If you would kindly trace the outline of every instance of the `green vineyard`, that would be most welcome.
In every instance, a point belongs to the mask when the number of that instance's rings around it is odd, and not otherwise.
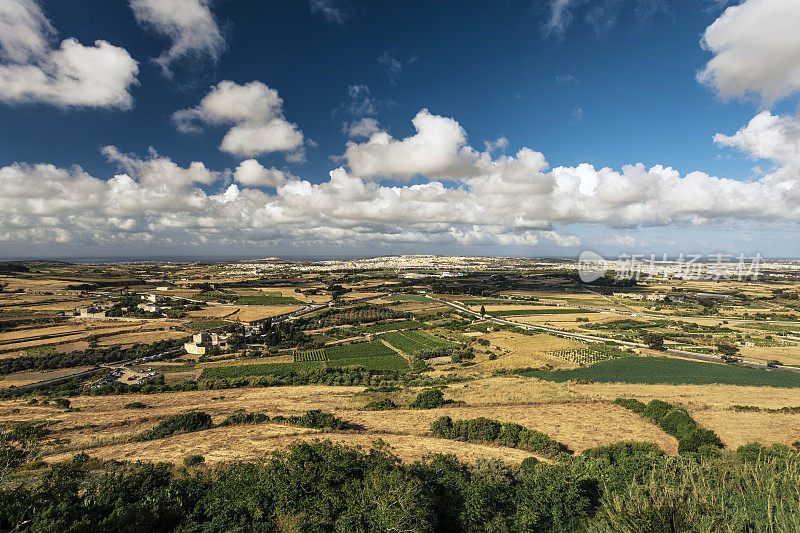
[[[617,357],[621,355],[614,350],[607,350],[590,347],[570,350],[559,350],[547,352],[549,355],[570,361],[582,365],[589,365]]]
[[[326,354],[324,349],[314,349],[316,350],[299,351],[295,353],[294,357],[294,361],[298,363],[300,362],[315,361],[324,361],[327,359]]]

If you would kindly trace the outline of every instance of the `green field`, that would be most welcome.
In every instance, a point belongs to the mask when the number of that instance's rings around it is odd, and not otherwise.
[[[325,348],[326,355],[329,360],[364,358],[377,357],[389,355],[396,355],[396,352],[378,340],[368,342],[348,345],[329,347]]]
[[[363,343],[325,348],[325,352],[328,359],[327,366],[331,368],[348,367],[363,367],[370,370],[402,370],[409,369],[406,360],[379,340]]]
[[[412,330],[413,331],[394,332],[381,335],[381,338],[396,348],[408,354],[412,354],[418,351],[423,350],[435,349],[455,345],[451,341],[440,338],[422,331]]]
[[[202,372],[199,379],[223,379],[273,375],[284,375],[303,370],[312,370],[324,368],[324,363],[320,361],[309,361],[301,363],[271,363],[233,366],[205,368]]]
[[[528,377],[534,377],[549,381],[562,382],[578,379],[583,379],[606,383],[673,384],[725,384],[747,386],[800,387],[800,374],[787,371],[757,369],[738,366],[690,361],[666,357],[621,357],[600,362],[588,367],[559,371],[524,371],[519,374]]]
[[[302,304],[304,303],[292,297],[275,296],[265,295],[249,295],[236,298],[236,304],[243,305],[279,305]]]
[[[370,370],[405,370],[409,368],[405,359],[380,341],[373,341],[349,345],[329,347],[324,349],[308,350],[295,353],[295,363],[272,363],[206,368],[201,374],[200,379],[227,378],[237,378],[270,375],[285,375],[293,372],[329,368],[360,367]]]
[[[320,361],[326,361],[326,355],[324,349],[317,349],[315,350],[309,350],[296,352],[294,358],[295,362]]]
[[[486,313],[489,315],[495,317],[513,316],[534,315],[572,314],[594,313],[597,311],[584,309],[570,308],[559,308],[555,309],[534,309],[512,310],[492,311]]]
[[[368,370],[408,370],[408,365],[405,359],[394,352],[392,355],[387,355],[372,357],[341,358],[329,361],[326,365],[330,368],[357,367],[362,367]]]
[[[192,331],[202,331],[206,330],[219,328],[231,324],[232,322],[224,320],[210,319],[205,320],[203,319],[195,319],[183,325],[187,328]]]

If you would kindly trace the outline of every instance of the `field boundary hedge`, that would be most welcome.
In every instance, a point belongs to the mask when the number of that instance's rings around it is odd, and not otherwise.
[[[701,428],[687,411],[663,401],[655,399],[646,404],[635,399],[618,398],[613,402],[639,414],[660,427],[664,432],[675,437],[679,443],[678,453],[710,453],[725,447],[718,435],[712,430]]]
[[[553,439],[545,433],[525,427],[515,423],[505,423],[495,420],[482,417],[474,419],[453,421],[449,416],[444,416],[433,422],[431,429],[433,436],[474,443],[487,443],[525,450],[544,455],[557,460],[565,460],[572,452],[567,446]]]

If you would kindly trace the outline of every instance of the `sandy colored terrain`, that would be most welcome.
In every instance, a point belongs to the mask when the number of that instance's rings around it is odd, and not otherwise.
[[[78,367],[41,372],[27,372],[11,374],[0,377],[0,388],[7,388],[13,386],[18,386],[45,380],[57,378],[81,372],[93,367]]]
[[[254,459],[263,457],[270,452],[284,449],[296,441],[330,440],[334,443],[360,447],[369,449],[378,439],[389,445],[389,449],[404,460],[410,462],[435,453],[452,453],[465,462],[485,458],[498,458],[515,464],[535,454],[521,450],[460,442],[429,437],[341,432],[322,432],[315,430],[267,423],[256,425],[221,428],[179,435],[150,442],[118,444],[86,450],[90,455],[103,459],[161,461],[180,463],[187,455],[202,454],[210,464],[238,459]],[[57,461],[69,459],[75,453],[71,451],[49,457],[48,460]]]
[[[74,323],[69,324],[50,327],[33,328],[29,328],[0,333],[0,342],[25,340],[46,335],[64,335],[72,333],[84,332],[86,328],[82,325]]]
[[[240,308],[241,307],[229,305],[214,305],[199,310],[187,312],[187,316],[201,318],[224,318],[237,314]]]
[[[280,305],[276,306],[251,306],[241,308],[237,314],[233,316],[234,319],[246,322],[268,318],[297,310],[303,308],[303,306],[295,305]]]
[[[325,294],[312,295],[308,295],[298,292],[295,288],[289,287],[260,287],[259,290],[269,295],[270,294],[279,295],[285,297],[293,297],[301,302],[314,303],[321,303],[330,301],[330,296]]]
[[[677,441],[639,416],[619,406],[603,402],[580,402],[576,403],[548,403],[524,405],[516,405],[445,407],[429,410],[403,410],[378,412],[362,411],[337,412],[338,416],[362,425],[368,429],[415,435],[428,435],[432,422],[442,416],[449,416],[455,420],[485,417],[506,422],[514,422],[543,432],[577,452],[596,446],[605,445],[622,440],[632,440],[653,442],[669,453],[677,453]]]
[[[456,419],[485,417],[518,423],[544,432],[576,451],[621,440],[636,440],[654,442],[670,453],[676,453],[676,441],[639,416],[609,402],[586,401],[566,388],[528,380],[539,385],[538,390],[530,389],[499,404],[492,404],[492,388],[502,387],[506,391],[511,383],[507,378],[495,378],[480,388],[474,383],[466,383],[446,391],[447,397],[472,401],[485,400],[484,404],[452,406],[431,410],[363,411],[354,408],[362,402],[353,396],[363,388],[317,386],[265,388],[99,397],[75,397],[71,405],[80,411],[69,411],[51,406],[29,406],[22,400],[7,400],[0,402],[0,420],[53,420],[53,438],[69,439],[67,452],[93,447],[92,455],[100,453],[101,445],[127,446],[123,452],[135,451],[137,445],[120,444],[154,425],[165,416],[195,409],[209,412],[216,422],[239,409],[265,413],[271,416],[301,414],[310,409],[320,409],[333,412],[339,417],[363,426],[367,433],[373,433],[405,450],[443,451],[437,439],[428,440],[431,421],[446,415]],[[211,451],[221,451],[231,447],[200,435],[212,435],[204,431],[193,438],[191,446],[197,446],[196,438],[204,441]],[[375,437],[349,433],[337,438],[366,445]],[[192,449],[165,452],[165,456],[146,456],[156,460],[193,453]],[[122,409],[123,405],[134,401],[144,402],[149,408],[141,410]],[[253,453],[253,443],[247,440],[241,453]],[[465,444],[448,442],[446,450],[464,448]],[[278,441],[263,450],[282,448],[287,442]],[[515,460],[516,456],[502,449],[502,456]],[[240,453],[235,446],[228,453]],[[499,453],[490,445],[493,454]]]
[[[183,338],[189,336],[189,333],[182,331],[177,331],[163,330],[157,331],[147,331],[126,333],[118,335],[114,335],[102,338],[98,341],[98,345],[103,346],[109,346],[117,344],[127,347],[136,343],[152,343],[157,341]]]
[[[502,318],[525,324],[542,325],[548,323],[562,325],[562,323],[576,323],[578,318],[587,319],[591,322],[606,322],[624,319],[631,319],[628,316],[615,314],[595,313],[577,313],[553,314],[540,315],[508,316]],[[605,332],[600,332],[601,337]]]
[[[751,387],[728,385],[656,385],[634,384],[609,384],[596,383],[585,385],[568,385],[569,388],[585,397],[610,400],[620,397],[636,398],[646,403],[654,398],[691,408],[719,408],[726,409],[734,405],[751,405],[763,408],[776,408],[800,405],[800,390],[791,388]]]
[[[246,306],[225,305],[215,305],[196,311],[189,311],[187,316],[199,318],[224,318],[228,320],[235,320],[248,322],[258,320],[275,316],[301,309],[303,306],[297,305]]]
[[[13,308],[15,309],[29,311],[71,311],[78,307],[92,305],[96,300],[72,300],[70,301],[54,301],[32,305],[27,305]]]
[[[712,429],[719,435],[726,447],[735,449],[742,445],[757,441],[764,444],[780,443],[791,446],[795,442],[800,440],[800,414],[795,414],[760,412],[740,412],[729,410],[715,409],[711,410],[692,410],[691,414],[702,426]]]
[[[743,346],[740,349],[740,355],[745,358],[753,358],[767,361],[776,360],[782,363],[796,365],[800,364],[800,346],[768,347],[761,347],[755,346],[751,347]]]
[[[383,292],[351,292],[344,295],[342,299],[346,301],[351,300],[355,300],[363,298],[374,297],[379,296],[377,295],[386,294]]]

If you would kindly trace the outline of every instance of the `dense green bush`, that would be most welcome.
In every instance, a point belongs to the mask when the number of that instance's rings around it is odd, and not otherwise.
[[[432,423],[431,432],[437,437],[459,440],[469,442],[486,442],[536,452],[556,458],[561,458],[570,453],[566,446],[554,440],[544,433],[526,428],[518,424],[512,423],[505,423],[482,417],[474,419],[453,421],[449,416],[443,416]]]
[[[339,430],[354,429],[356,426],[335,416],[330,413],[324,412],[320,410],[311,410],[300,416],[284,417],[280,415],[272,418],[273,422],[287,422],[291,424],[310,428],[323,429],[332,429]]]
[[[136,402],[131,402],[124,405],[123,407],[126,409],[143,409],[147,408],[147,406],[144,402],[134,401]]]
[[[260,462],[236,462],[187,473],[164,464],[127,464],[111,461],[104,466],[89,458],[50,465],[35,476],[0,484],[0,530],[26,531],[391,531],[436,532],[524,531],[561,533],[587,531],[595,533],[705,531],[800,531],[800,461],[797,451],[747,460],[734,454],[700,459],[694,456],[666,457],[651,444],[621,443],[584,452],[573,461],[551,464],[527,461],[517,468],[495,460],[482,460],[466,465],[451,455],[437,455],[406,465],[379,443],[368,451],[318,442],[297,444]],[[480,426],[492,431],[495,425],[482,422]],[[186,464],[200,462],[186,457]]]
[[[439,389],[425,389],[418,394],[414,400],[410,403],[410,407],[416,409],[430,409],[440,407],[446,403],[443,396],[443,392]]]
[[[203,455],[195,454],[194,455],[190,455],[184,458],[184,465],[188,468],[202,464],[206,461]]]
[[[614,402],[640,414],[660,426],[666,433],[675,437],[679,442],[678,453],[690,453],[713,454],[715,450],[722,449],[724,445],[718,435],[711,430],[700,428],[686,410],[675,407],[666,402],[655,399],[645,405],[637,400],[619,398]]]
[[[213,427],[211,416],[204,412],[200,411],[184,413],[169,416],[152,429],[140,435],[137,440],[142,441],[153,440],[168,437],[172,435],[203,430]]]
[[[382,398],[382,399],[370,402],[365,405],[364,409],[373,411],[382,410],[389,410],[398,409],[398,405],[389,398]]]
[[[69,408],[71,404],[70,400],[69,400],[65,398],[58,398],[55,400],[55,404],[60,407],[65,408]]]
[[[613,402],[624,407],[629,410],[639,413],[643,413],[647,405],[640,401],[635,399],[623,398],[618,398]]]
[[[234,425],[251,424],[255,424],[267,422],[271,419],[267,415],[260,413],[249,413],[241,412],[239,413],[235,413],[225,418],[218,426],[223,427]]]

